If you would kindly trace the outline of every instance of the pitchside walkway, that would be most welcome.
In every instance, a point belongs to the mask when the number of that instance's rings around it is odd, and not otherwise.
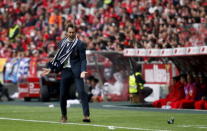
[[[195,113],[202,114],[207,114],[207,110],[203,110],[187,109],[163,109],[151,107],[150,108],[149,104],[144,104],[146,105],[140,104],[133,104],[127,101],[125,102],[108,102],[94,103],[90,103],[90,107],[93,108],[111,109],[114,110],[130,110],[145,111],[162,112],[169,112],[186,113],[192,113],[197,114]],[[59,103],[58,101],[46,102],[41,102],[37,100],[34,100],[30,102],[25,102],[22,100],[18,100],[17,98],[17,100],[9,102],[5,101],[4,102],[0,102],[0,105],[14,105],[33,106],[48,106],[48,108],[57,107],[59,107]],[[71,103],[70,108],[80,107],[82,106],[79,104],[72,104]]]

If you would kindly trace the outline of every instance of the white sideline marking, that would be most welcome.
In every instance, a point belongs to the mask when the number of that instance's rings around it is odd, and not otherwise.
[[[193,128],[204,128],[202,129],[207,128],[207,125],[180,125],[176,127],[183,127],[190,128],[188,127]]]
[[[137,130],[141,130],[156,131],[171,131],[169,130],[165,130],[155,129],[139,128],[124,127],[114,126],[101,125],[93,124],[89,124],[75,123],[67,122],[69,123],[64,123],[52,121],[48,121],[36,120],[30,120],[22,119],[10,118],[0,117],[0,120],[7,120],[18,121],[31,122],[44,123],[55,124],[59,124],[74,125],[86,126],[99,127],[104,127],[112,130],[116,129],[120,128],[118,129],[122,129]]]

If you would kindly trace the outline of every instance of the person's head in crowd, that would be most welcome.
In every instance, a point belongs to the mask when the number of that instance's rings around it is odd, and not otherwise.
[[[187,81],[188,83],[192,83],[196,80],[195,79],[191,73],[188,73],[187,76]]]
[[[32,52],[32,56],[35,57],[39,57],[39,50],[33,50]]]
[[[199,82],[199,84],[206,84],[207,87],[207,77],[202,73],[201,72],[198,76]]]
[[[174,84],[180,81],[180,76],[177,76],[173,77],[173,82]]]
[[[141,74],[142,70],[142,65],[141,64],[137,64],[135,67],[135,72],[133,73],[138,72],[140,72]]]
[[[92,75],[91,75],[87,77],[85,83],[87,84],[85,85],[91,86],[92,80],[96,78]]]
[[[55,15],[59,15],[59,10],[57,9],[54,10]]]
[[[113,69],[109,67],[105,67],[107,68],[104,68],[104,79],[107,81],[111,79],[112,79],[113,75]]]
[[[94,89],[95,87],[99,82],[100,81],[96,78],[93,78],[91,81],[91,85]]]
[[[172,86],[173,88],[179,81],[180,83],[180,76],[175,76],[170,80],[170,84],[169,89],[171,91],[173,90]]]
[[[187,85],[187,74],[184,74],[184,73],[180,75],[180,82],[185,85],[186,83]]]

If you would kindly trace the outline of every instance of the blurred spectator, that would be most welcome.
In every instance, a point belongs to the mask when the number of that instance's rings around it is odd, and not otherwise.
[[[142,76],[142,73],[139,71],[141,71],[141,67],[139,65],[136,72],[133,72],[133,70],[129,77],[129,92],[131,101],[136,103],[137,102],[145,103],[145,100],[144,99],[150,95],[151,93],[152,95],[153,90],[151,88],[147,87],[144,86],[145,82],[145,81]]]
[[[4,87],[4,86],[0,81],[0,101],[2,101],[1,97],[2,99],[3,96],[7,96],[6,97],[8,101],[12,101],[13,99],[9,96],[8,89]]]
[[[198,101],[196,101],[194,105],[195,107],[195,109],[205,109],[205,103],[207,103],[207,82],[205,76],[201,75],[199,75],[198,78],[198,85],[197,83],[198,87],[198,99],[197,97]]]
[[[165,97],[167,98],[160,99],[156,101],[155,100],[152,104],[153,107],[158,107],[160,108],[167,105],[168,101],[171,101],[171,99],[174,99],[176,94],[180,92],[182,87],[181,82],[180,84],[180,79],[177,75],[177,77],[173,77],[172,83],[169,87],[169,92],[167,96]],[[183,92],[184,94],[184,91]]]
[[[20,30],[20,29],[19,25],[15,24],[11,25],[11,27],[9,29],[9,38],[10,40],[14,40],[17,35],[19,34]]]
[[[92,76],[91,76],[87,78],[86,83],[88,89],[87,90],[89,98],[89,101],[92,102],[99,102],[103,101],[103,91],[98,79]]]
[[[206,44],[207,38],[207,20],[206,1],[196,0],[177,0],[169,1],[165,0],[161,1],[155,0],[107,0],[80,0],[70,1],[64,0],[60,1],[56,0],[46,0],[42,1],[30,0],[21,1],[11,0],[9,1],[1,1],[0,18],[0,40],[4,43],[0,47],[1,50],[0,57],[12,57],[12,46],[19,46],[23,49],[18,49],[17,52],[28,51],[27,56],[31,58],[33,49],[37,50],[40,56],[43,56],[51,54],[53,50],[50,44],[55,42],[54,49],[59,40],[65,36],[65,25],[70,22],[75,23],[78,28],[80,39],[86,41],[88,50],[98,50],[121,51],[125,48],[168,48],[194,46],[201,46]],[[15,27],[10,28],[11,25]]]
[[[113,76],[115,80],[116,81],[112,84],[108,82],[104,83],[104,87],[107,92],[106,94],[117,95],[121,95],[124,87],[123,82],[124,84],[123,80],[124,82],[123,76],[121,72],[115,72],[113,75]]]
[[[55,8],[54,12],[52,11],[50,16],[49,19],[49,24],[52,25],[57,25],[60,31],[62,28],[62,16],[61,16],[59,11],[56,9]]]
[[[112,78],[106,82],[105,82],[103,87],[104,93],[104,97],[109,101],[114,101],[127,100],[128,98],[128,86],[125,84],[127,84],[127,80],[124,79],[124,75],[123,71],[120,71],[113,73],[113,78]],[[113,79],[114,79],[114,82],[110,81]]]
[[[172,105],[172,108],[192,108],[190,109],[194,108],[194,105],[196,98],[198,94],[198,89],[196,84],[195,81],[194,77],[190,74],[188,74],[187,77],[187,81],[186,85],[184,85],[185,98],[180,100],[176,102]]]

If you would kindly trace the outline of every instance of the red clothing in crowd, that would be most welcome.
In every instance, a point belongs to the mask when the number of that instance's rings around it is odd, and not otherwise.
[[[171,91],[170,92],[167,96],[166,98],[162,99],[160,99],[152,103],[153,106],[156,107],[161,107],[165,105],[167,105],[168,102],[174,102],[183,98],[184,98],[184,93],[183,84],[180,82],[178,82],[174,85],[170,86]]]
[[[178,108],[194,108],[194,105],[197,94],[196,84],[194,83],[189,83],[184,87],[185,95],[185,99],[182,99],[176,102],[171,103],[171,107],[175,109]]]
[[[205,101],[204,108],[207,109],[207,101]]]
[[[200,101],[196,101],[194,105],[194,108],[197,109],[207,109],[207,108],[206,106],[205,108],[205,103],[206,105],[207,106],[207,104],[206,104],[207,102],[206,100],[198,100]]]

